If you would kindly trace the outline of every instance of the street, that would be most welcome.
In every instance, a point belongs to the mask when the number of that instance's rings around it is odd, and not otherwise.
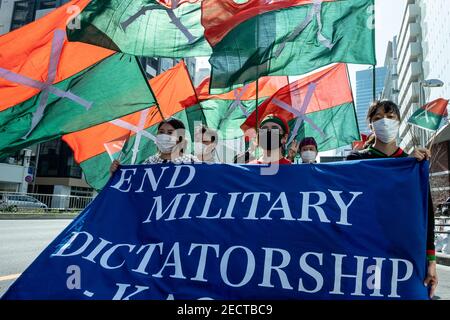
[[[38,255],[72,220],[0,220],[0,296],[4,295],[7,289]],[[450,267],[438,265],[439,285],[435,299],[450,300]]]
[[[34,260],[45,247],[73,220],[0,220],[0,296],[4,294],[8,288],[14,281]]]

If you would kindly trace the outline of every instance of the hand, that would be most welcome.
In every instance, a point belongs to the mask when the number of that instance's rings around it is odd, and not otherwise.
[[[288,153],[288,159],[292,161],[293,161],[296,156],[298,152],[299,146],[299,142],[298,142],[295,140],[293,140],[291,144],[291,146]]]
[[[438,280],[436,266],[436,261],[429,261],[428,263],[427,274],[426,278],[424,282],[424,285],[430,288],[429,295],[430,299],[433,298],[436,289],[438,284]]]
[[[110,174],[113,175],[118,169],[120,165],[120,162],[118,160],[114,160],[110,167]]]
[[[431,152],[429,149],[421,148],[415,148],[411,156],[412,157],[416,158],[419,161],[430,160],[431,158]]]

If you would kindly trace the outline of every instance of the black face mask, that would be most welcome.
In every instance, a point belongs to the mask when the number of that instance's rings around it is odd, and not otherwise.
[[[260,130],[259,135],[259,145],[265,150],[274,150],[278,149],[282,146],[281,142],[282,138],[278,130]]]

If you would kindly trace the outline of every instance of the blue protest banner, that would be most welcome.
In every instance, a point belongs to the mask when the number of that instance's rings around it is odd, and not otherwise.
[[[428,164],[411,159],[389,159],[329,164],[281,166],[275,175],[261,175],[261,166],[244,166],[217,164],[126,166],[120,168],[97,197],[42,253],[10,288],[2,299],[112,299],[116,300],[153,299],[426,299],[428,295],[423,283],[426,271],[426,239],[428,176]]]

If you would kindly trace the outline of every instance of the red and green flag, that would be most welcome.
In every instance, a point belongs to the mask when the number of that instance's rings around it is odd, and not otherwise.
[[[86,180],[91,186],[98,190],[103,188],[109,178],[109,168],[113,159],[120,159],[122,164],[140,164],[152,155],[156,154],[157,150],[154,141],[157,131],[157,125],[164,119],[172,117],[179,119],[186,125],[189,134],[193,137],[194,127],[196,121],[204,123],[204,119],[189,75],[186,66],[183,61],[176,66],[162,74],[150,80],[150,85],[157,98],[159,106],[152,106],[151,100],[146,109],[115,120],[64,136],[63,140],[69,145],[74,152],[74,158],[82,167]]]
[[[33,144],[58,138],[65,134],[80,130],[144,109],[155,100],[136,58],[122,54],[116,54],[112,51],[81,43],[69,43],[66,38],[65,27],[71,15],[70,5],[82,8],[88,4],[89,0],[74,0],[59,8],[42,18],[28,25],[0,37],[0,158]]]
[[[201,0],[92,0],[89,4],[75,19],[77,27],[69,27],[67,31],[69,40],[83,42],[138,56],[157,57],[169,57],[176,58],[206,56],[211,55],[211,48],[204,37],[204,29],[201,23]]]
[[[448,116],[447,108],[449,101],[445,99],[439,98],[425,105],[420,108],[409,118],[408,123],[427,130],[434,131],[438,130],[440,126],[441,122],[443,118]]]
[[[214,95],[209,94],[210,79],[208,78],[203,81],[197,89],[198,98],[203,109],[208,127],[217,130],[221,140],[227,140],[236,139],[243,136],[240,126],[255,109],[258,100],[259,105],[280,89],[288,84],[288,77],[284,76],[277,77],[264,77],[259,79],[258,83],[254,82],[227,93]],[[255,88],[258,84],[258,90]]]
[[[360,137],[347,69],[345,64],[336,64],[292,83],[280,90],[258,107],[258,118],[255,111],[240,128],[250,136],[254,136],[257,122],[259,123],[268,115],[274,115],[286,120],[289,124],[291,131],[288,141],[288,146],[294,139],[299,141],[305,137],[314,137],[318,144],[319,151],[327,151],[351,144]]]
[[[205,29],[205,37],[212,47],[213,52],[210,61],[212,68],[210,93],[221,93],[254,81],[262,76],[287,75],[303,75],[335,62],[376,65],[374,42],[374,0],[283,0],[277,1],[255,0],[242,1],[226,0],[203,0],[202,5],[202,23]]]
[[[360,140],[352,142],[352,150],[363,150],[365,145],[368,140],[370,136],[365,134],[361,134],[361,136]]]

